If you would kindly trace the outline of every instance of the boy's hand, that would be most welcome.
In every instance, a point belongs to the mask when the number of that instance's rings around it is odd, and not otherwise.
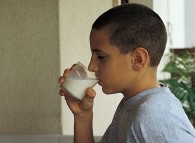
[[[74,115],[77,116],[83,115],[87,113],[91,113],[92,111],[94,98],[96,95],[95,90],[92,90],[94,89],[90,87],[88,88],[87,88],[86,92],[86,96],[80,101],[75,100],[75,99],[66,92],[64,90],[60,89],[59,94],[62,96],[64,96],[67,103],[67,104]],[[63,84],[66,78],[70,72],[71,71],[71,67],[70,69],[66,69],[64,72],[63,77],[62,75],[59,79],[59,83],[62,84]]]

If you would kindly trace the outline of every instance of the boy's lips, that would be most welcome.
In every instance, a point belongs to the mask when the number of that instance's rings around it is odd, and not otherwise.
[[[99,75],[98,77],[95,73],[96,78],[99,80],[100,80]]]
[[[100,79],[98,82],[98,83],[101,87],[102,85],[102,83]]]
[[[97,79],[99,80],[98,83],[100,86],[101,84],[101,78],[100,80],[99,76],[96,75]]]

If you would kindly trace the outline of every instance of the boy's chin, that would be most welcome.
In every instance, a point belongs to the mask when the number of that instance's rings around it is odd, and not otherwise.
[[[102,89],[103,93],[107,94],[111,94],[118,93],[116,92],[111,89],[106,88],[102,87]]]

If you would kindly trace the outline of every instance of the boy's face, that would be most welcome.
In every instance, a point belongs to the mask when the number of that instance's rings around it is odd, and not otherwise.
[[[127,54],[122,54],[119,49],[119,48],[114,45],[111,45],[109,41],[109,35],[107,31],[103,29],[102,30],[98,30],[92,29],[90,37],[90,43],[92,54],[91,60],[89,66],[89,70],[93,71],[100,80],[99,85],[103,87],[102,88],[103,92],[107,94],[118,93],[122,93],[129,92],[126,90],[130,90],[134,87],[132,86],[136,81],[136,73],[132,68],[132,63],[133,59],[132,54],[131,52]]]

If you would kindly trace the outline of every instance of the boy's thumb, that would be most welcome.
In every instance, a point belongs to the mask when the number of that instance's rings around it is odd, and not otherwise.
[[[90,87],[88,89],[87,87],[86,93],[86,97],[93,100],[96,95],[96,93],[94,89]]]
[[[82,109],[86,111],[88,111],[92,109],[93,108],[94,98],[96,95],[96,93],[94,89],[90,87],[91,88],[87,88],[86,92],[86,96],[82,99],[84,100],[81,100],[80,104],[79,104]]]

